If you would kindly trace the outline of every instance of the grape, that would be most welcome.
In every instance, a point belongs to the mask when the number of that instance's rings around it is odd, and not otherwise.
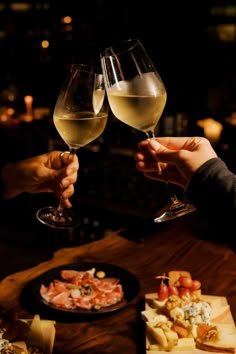
[[[180,275],[179,280],[180,285],[186,288],[191,288],[192,286],[192,279],[190,277],[186,276],[181,276]]]
[[[192,285],[190,289],[192,291],[193,291],[197,290],[201,288],[201,282],[198,280],[192,280]]]
[[[190,295],[190,289],[185,287],[181,287],[177,290],[179,290],[179,297],[188,296]]]
[[[174,286],[169,286],[169,295],[177,295],[178,297],[179,293],[178,287]]]
[[[183,275],[179,276],[178,281],[175,285],[167,285],[163,280],[170,279],[164,275],[166,274],[161,275],[163,276],[159,276],[155,278],[161,278],[161,282],[157,290],[157,295],[159,300],[162,301],[166,300],[169,296],[173,296],[173,295],[181,297],[185,296],[189,296],[196,291],[198,291],[201,287],[201,283],[200,281],[196,279],[192,279],[191,275]]]
[[[161,301],[165,300],[168,296],[169,294],[169,290],[167,285],[163,282],[162,281],[159,287],[158,292],[157,292],[159,300]]]

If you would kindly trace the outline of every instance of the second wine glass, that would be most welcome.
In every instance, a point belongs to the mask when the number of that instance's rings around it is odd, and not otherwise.
[[[102,68],[109,104],[113,113],[116,118],[132,127],[145,133],[149,139],[155,138],[155,128],[161,117],[167,100],[167,93],[163,82],[157,70],[142,43],[137,39],[128,39],[107,48],[102,51],[100,55]],[[153,220],[158,223],[169,220],[186,214],[196,209],[190,204],[179,201],[172,186],[167,183],[168,190],[170,197],[171,203],[165,211]]]
[[[69,66],[68,71],[60,92],[54,109],[53,120],[55,126],[63,141],[67,144],[69,149],[68,153],[74,154],[80,148],[88,144],[100,136],[103,132],[107,123],[108,111],[108,104],[105,95],[105,88],[102,74],[96,72],[94,67],[83,64],[73,64]],[[36,215],[38,220],[42,223],[54,228],[65,229],[69,229],[78,226],[80,222],[79,217],[70,209],[63,208],[61,201],[58,207],[50,206],[41,208]]]

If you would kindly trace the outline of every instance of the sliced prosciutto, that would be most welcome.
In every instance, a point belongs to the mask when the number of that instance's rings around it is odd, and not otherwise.
[[[62,280],[55,279],[47,286],[41,283],[40,292],[41,296],[49,303],[61,308],[68,309],[73,309],[80,308],[88,310],[94,309],[98,310],[103,307],[107,307],[115,304],[119,302],[123,299],[124,295],[123,289],[119,279],[114,277],[105,277],[101,279],[95,276],[97,269],[93,268],[85,271],[69,270],[62,270],[60,273]]]

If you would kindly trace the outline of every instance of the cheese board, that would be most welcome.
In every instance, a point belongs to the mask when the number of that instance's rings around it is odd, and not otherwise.
[[[236,353],[236,330],[234,320],[226,297],[209,295],[201,295],[201,301],[208,303],[212,309],[210,320],[214,325],[219,325],[223,332],[226,332],[221,335],[225,338],[230,338],[230,343],[232,339],[232,345],[228,345],[227,339],[225,343],[225,348],[221,351],[212,349],[208,350],[206,345],[206,350],[198,349],[196,346],[196,342],[193,336],[189,336],[188,338],[178,338],[178,344],[174,346],[170,351],[174,354],[185,354],[191,352],[195,354],[207,354],[215,352],[223,354],[224,353]],[[152,325],[163,312],[160,308],[165,304],[159,301],[156,293],[149,293],[145,295],[145,308],[141,314],[143,319],[146,323],[146,354],[163,354],[166,350],[162,348],[156,350],[154,349],[160,347],[159,343],[155,339],[155,334],[152,329]],[[217,347],[217,341],[216,343],[216,349]]]

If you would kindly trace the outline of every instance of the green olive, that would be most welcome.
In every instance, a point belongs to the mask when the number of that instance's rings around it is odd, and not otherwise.
[[[97,278],[101,279],[105,277],[105,275],[106,275],[104,271],[100,271],[96,272],[96,274]]]

